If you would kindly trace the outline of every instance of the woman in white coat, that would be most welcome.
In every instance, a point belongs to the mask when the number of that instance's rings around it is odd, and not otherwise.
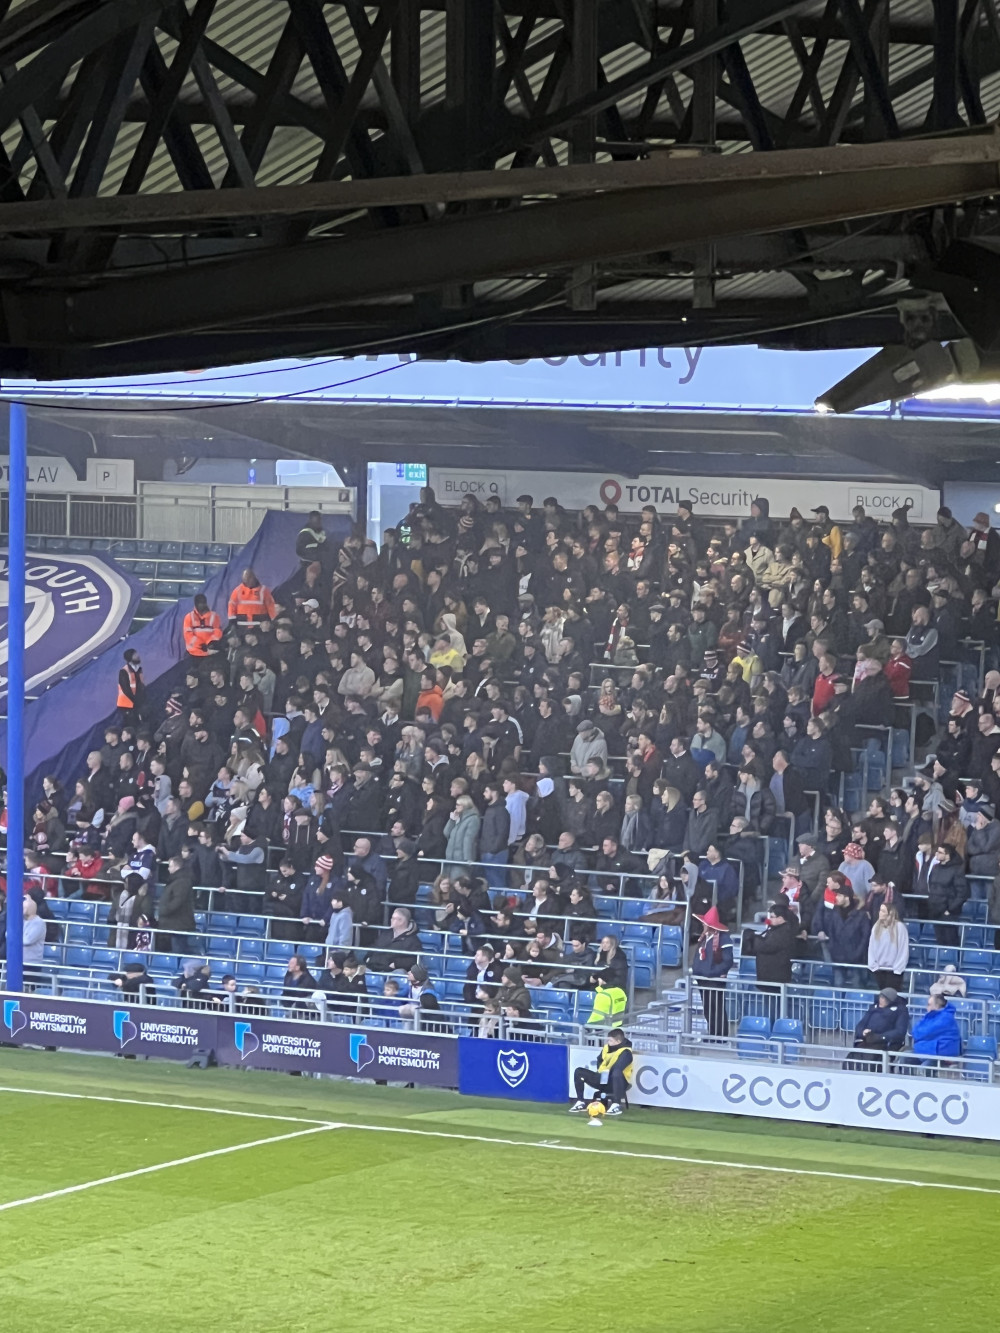
[[[909,952],[909,936],[905,924],[901,921],[894,904],[883,902],[869,936],[868,955],[868,966],[874,972],[879,990],[889,987],[900,991],[903,987],[903,975],[908,964]]]

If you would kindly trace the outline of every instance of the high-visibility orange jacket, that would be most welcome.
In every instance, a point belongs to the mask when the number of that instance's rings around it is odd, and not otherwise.
[[[216,612],[210,610],[204,613],[191,609],[184,618],[183,627],[183,635],[186,649],[189,655],[200,656],[207,656],[208,645],[223,638],[220,617]]]
[[[242,583],[235,588],[230,597],[228,607],[229,620],[254,621],[266,618],[274,619],[276,615],[276,606],[270,589],[263,585],[251,588]]]
[[[137,671],[130,665],[125,665],[119,672],[119,683],[117,701],[117,708],[132,709],[136,707],[144,688],[141,670]]]

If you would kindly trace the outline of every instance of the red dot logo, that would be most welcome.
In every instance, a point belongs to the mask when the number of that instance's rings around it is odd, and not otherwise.
[[[599,489],[599,494],[602,501],[606,504],[614,505],[618,503],[622,494],[622,489],[619,483],[612,479],[606,479],[601,485]]]

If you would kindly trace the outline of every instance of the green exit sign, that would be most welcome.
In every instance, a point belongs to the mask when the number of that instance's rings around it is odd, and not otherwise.
[[[419,464],[396,464],[396,475],[398,479],[408,482],[426,485],[427,479],[427,466]]]

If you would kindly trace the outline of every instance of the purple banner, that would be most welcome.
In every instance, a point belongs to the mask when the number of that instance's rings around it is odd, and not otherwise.
[[[16,1045],[39,1046],[188,1060],[199,1050],[214,1050],[219,1064],[289,1072],[301,1071],[458,1088],[458,1039],[368,1026],[256,1017],[252,1019],[191,1009],[79,1001],[39,996],[2,996],[0,1040]]]
[[[184,1060],[191,1058],[199,1048],[215,1048],[218,1020],[215,1015],[199,1011],[123,1004],[119,1005],[65,1000],[52,997],[3,997],[0,1039],[16,1045],[51,1046],[75,1050],[96,1051]]]
[[[456,1038],[374,1028],[361,1024],[315,1023],[265,1018],[242,1019],[224,1015],[218,1017],[219,1035],[216,1052],[220,1064],[278,1070],[311,1070],[328,1074],[447,1087],[458,1087],[458,1043]]]

